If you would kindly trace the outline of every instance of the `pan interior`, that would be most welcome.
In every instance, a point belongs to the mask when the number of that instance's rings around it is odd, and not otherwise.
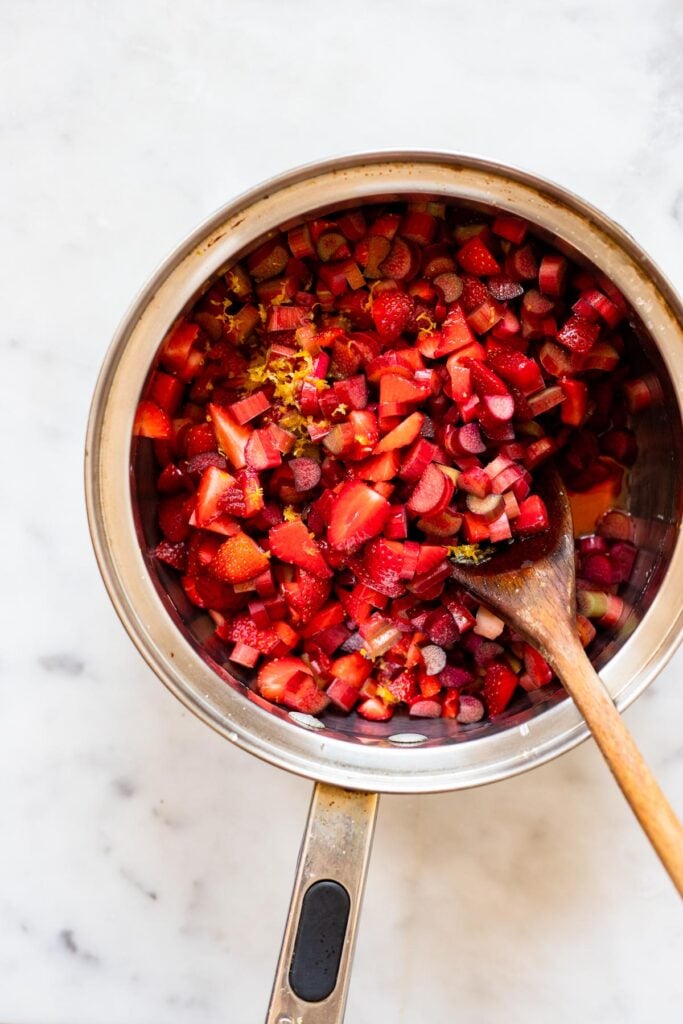
[[[229,647],[214,637],[212,619],[188,601],[177,577],[149,555],[160,538],[156,522],[154,482],[156,474],[151,442],[139,439],[131,448],[131,489],[134,517],[140,545],[151,579],[166,610],[188,642],[225,683],[268,713],[301,728],[324,731],[326,735],[352,743],[425,747],[448,743],[469,743],[513,727],[522,728],[533,719],[566,698],[559,684],[531,694],[519,694],[505,714],[496,720],[463,727],[444,719],[416,719],[400,713],[387,723],[376,723],[329,709],[317,720],[278,708],[261,699],[253,688],[253,675],[228,661]],[[629,358],[639,373],[654,373],[661,383],[662,401],[634,419],[632,426],[637,436],[639,457],[628,474],[628,487],[622,505],[637,519],[639,553],[634,574],[623,595],[632,610],[618,631],[598,635],[589,651],[597,669],[603,666],[620,650],[649,608],[670,562],[680,523],[680,496],[678,490],[683,445],[680,418],[671,411],[678,409],[674,390],[658,350],[640,318],[633,312],[625,332]],[[575,248],[539,228],[535,233],[566,253],[573,260],[589,269],[591,265]],[[458,206],[469,206],[473,212],[496,213],[495,206],[458,200]],[[217,275],[207,280],[187,305],[189,309]],[[238,259],[263,241],[263,235],[238,254]],[[331,212],[329,207],[309,210],[307,216]],[[431,195],[419,197],[452,202],[449,197]],[[368,196],[361,202],[376,203],[380,197]],[[281,227],[291,228],[297,221],[289,221]],[[399,197],[381,196],[382,202]],[[357,199],[347,205],[361,205]]]

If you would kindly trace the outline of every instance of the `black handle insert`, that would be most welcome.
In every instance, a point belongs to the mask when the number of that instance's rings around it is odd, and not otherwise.
[[[318,1002],[328,997],[334,990],[338,973],[350,908],[350,896],[341,884],[332,880],[322,880],[312,884],[303,897],[301,911],[289,974],[289,981],[292,989],[299,998],[308,1002]]]

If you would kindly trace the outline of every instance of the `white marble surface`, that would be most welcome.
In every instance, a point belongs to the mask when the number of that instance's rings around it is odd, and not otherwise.
[[[111,334],[135,291],[172,246],[212,210],[249,185],[298,163],[344,151],[390,147],[458,148],[526,166],[573,188],[620,220],[683,289],[683,8],[673,0],[464,2],[391,0],[338,4],[269,0],[195,3],[0,1],[0,212],[2,283],[2,621],[0,743],[0,1019],[9,1024],[239,1024],[261,1020],[265,1012],[310,784],[257,762],[220,739],[182,709],[147,670],[125,636],[102,589],[90,548],[82,499],[82,446],[91,388]],[[590,743],[526,777],[459,795],[383,799],[347,1016],[355,1024],[380,1021],[486,1024],[674,1022],[681,1019],[683,924],[678,901]],[[667,790],[683,810],[680,654],[626,717]]]

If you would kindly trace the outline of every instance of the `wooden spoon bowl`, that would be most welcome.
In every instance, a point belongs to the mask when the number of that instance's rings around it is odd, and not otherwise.
[[[538,476],[538,489],[546,504],[551,525],[545,533],[517,541],[482,564],[455,563],[452,577],[496,613],[545,657],[580,710],[617,782],[678,890],[683,896],[683,828],[642,756],[608,693],[580,643],[576,629],[576,598],[573,526],[570,504],[561,478],[553,467],[548,466]]]

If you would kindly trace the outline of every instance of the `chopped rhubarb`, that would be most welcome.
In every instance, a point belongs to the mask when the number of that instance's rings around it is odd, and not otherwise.
[[[511,213],[488,216],[437,200],[412,197],[410,203],[389,202],[317,216],[264,240],[210,286],[164,339],[134,420],[135,450],[154,459],[144,492],[155,491],[158,534],[149,538],[149,553],[166,576],[176,574],[187,601],[203,611],[235,670],[254,675],[260,698],[304,714],[356,715],[378,724],[395,716],[443,717],[454,730],[506,714],[519,688],[520,699],[553,683],[553,671],[539,653],[515,636],[494,612],[454,585],[451,560],[479,556],[477,545],[506,545],[548,530],[550,523],[536,484],[538,467],[554,460],[568,485],[577,541],[578,634],[585,647],[599,632],[622,627],[632,610],[620,594],[638,568],[638,522],[619,509],[627,469],[639,461],[634,418],[663,400],[661,384],[639,356],[637,373],[628,372],[635,341],[628,306],[618,289],[597,270],[580,268]]]

